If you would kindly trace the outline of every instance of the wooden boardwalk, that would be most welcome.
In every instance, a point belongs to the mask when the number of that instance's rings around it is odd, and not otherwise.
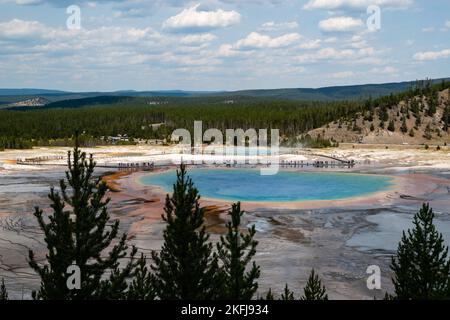
[[[315,164],[320,166],[324,166],[327,164],[332,165],[332,164],[336,165],[340,165],[353,167],[356,164],[354,160],[342,158],[332,155],[327,155],[305,151],[297,151],[296,154],[301,154],[307,156],[312,156],[324,158],[334,160],[332,161],[314,161]],[[332,162],[336,160],[336,163]]]
[[[127,163],[96,163],[96,168],[122,169],[152,169],[156,166],[154,162],[131,162]],[[39,166],[56,166],[67,167],[67,163],[53,163],[50,161],[59,160],[65,159],[61,157],[57,159],[36,160],[36,158],[31,159],[17,159],[16,162],[18,165]]]
[[[342,168],[346,167],[351,168],[355,166],[355,161],[353,160],[341,158],[333,155],[325,155],[302,150],[302,151],[296,150],[295,154],[322,158],[330,160],[312,160],[308,161],[298,160],[281,160],[278,164],[282,167],[314,167],[318,168],[337,167]],[[137,170],[151,170],[158,166],[166,166],[175,165],[170,161],[162,161],[155,162],[157,161],[121,162],[97,162],[96,167],[100,168],[126,170],[128,169]],[[43,156],[33,158],[17,159],[16,162],[18,165],[41,166],[62,166],[67,167],[67,163],[63,160],[67,158],[63,156]],[[271,163],[255,160],[245,159],[244,162],[236,160],[225,160],[214,162],[206,160],[198,160],[184,161],[181,159],[182,162],[188,165],[196,165],[201,166],[209,164],[210,165],[231,167],[251,165],[270,165]]]

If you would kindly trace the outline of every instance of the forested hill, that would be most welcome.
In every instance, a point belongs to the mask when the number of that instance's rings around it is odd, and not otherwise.
[[[314,138],[329,139],[333,138],[339,142],[348,142],[394,144],[450,144],[450,82],[439,85],[427,85],[399,94],[366,101],[362,112],[358,112],[350,117],[346,116],[342,117],[313,130],[309,131],[309,135]]]
[[[370,98],[375,98],[405,91],[416,85],[416,82],[402,82],[398,83],[372,84],[361,85],[341,86],[325,87],[316,89],[310,88],[271,89],[265,90],[246,90],[220,94],[226,96],[232,94],[241,96],[262,97],[276,99],[304,100],[325,101],[348,100],[357,100]],[[433,80],[433,83],[439,83],[446,79],[440,79],[438,80]]]

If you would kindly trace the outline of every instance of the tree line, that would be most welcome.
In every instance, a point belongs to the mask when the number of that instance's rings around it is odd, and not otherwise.
[[[0,110],[0,147],[7,148],[25,148],[31,146],[66,144],[73,147],[73,133],[77,130],[84,133],[91,143],[101,144],[101,138],[126,134],[132,139],[168,139],[175,128],[184,128],[193,131],[194,120],[203,120],[203,129],[216,128],[224,132],[227,129],[241,128],[245,130],[249,128],[262,129],[279,129],[282,136],[287,137],[292,137],[323,125],[338,118],[347,117],[362,110],[361,103],[353,101],[326,102],[269,100],[242,98],[237,98],[231,103],[222,100],[203,98],[187,98],[169,101],[163,104],[149,105],[148,99],[142,98],[132,98],[116,104],[76,108],[20,111],[6,110]],[[158,123],[165,124],[157,127],[151,126]],[[28,143],[17,144],[19,140]]]
[[[40,288],[32,293],[33,300],[78,300],[101,299],[140,300],[211,300],[215,299],[248,300],[257,298],[271,300],[275,299],[288,300],[328,300],[327,291],[318,275],[312,270],[302,294],[295,294],[286,283],[283,293],[275,294],[270,289],[265,295],[258,294],[258,282],[261,270],[254,260],[258,243],[255,239],[255,225],[243,230],[241,219],[244,213],[238,202],[232,205],[228,214],[227,231],[215,245],[210,240],[204,224],[205,208],[201,207],[199,193],[183,165],[177,171],[177,178],[171,195],[167,194],[162,217],[167,224],[163,234],[164,241],[161,250],[152,252],[150,265],[146,256],[128,243],[127,234],[119,234],[119,220],[111,221],[108,211],[107,184],[94,176],[95,162],[78,148],[78,143],[69,157],[66,178],[60,181],[59,192],[51,187],[49,196],[52,212],[46,217],[41,209],[36,207],[34,213],[40,228],[43,232],[47,250],[44,263],[40,263],[31,249],[29,253],[29,266],[40,276]],[[396,254],[392,259],[391,268],[393,272],[394,293],[386,293],[386,299],[450,299],[450,261],[443,237],[435,228],[433,210],[425,203],[413,220],[414,228],[404,232]],[[8,294],[3,279],[0,288],[0,300],[8,300]],[[67,270],[73,270],[73,277]]]

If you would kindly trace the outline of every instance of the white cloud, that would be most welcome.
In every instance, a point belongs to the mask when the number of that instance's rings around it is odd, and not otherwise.
[[[340,16],[342,17],[333,17],[319,22],[319,27],[322,31],[329,32],[342,32],[354,30],[362,26],[363,26],[363,21],[361,19],[357,19],[350,17]]]
[[[435,28],[433,27],[424,27],[426,28],[422,28],[422,32],[431,32],[435,31]]]
[[[163,24],[163,28],[174,31],[202,31],[231,26],[240,22],[241,16],[237,11],[225,11],[221,9],[214,11],[198,11],[200,4],[198,4],[185,9],[180,13],[167,19]]]
[[[231,57],[237,55],[238,53],[237,51],[233,50],[233,46],[230,44],[221,44],[217,52],[217,56],[220,57]]]
[[[188,35],[182,38],[181,41],[182,44],[192,45],[196,45],[206,43],[213,41],[218,38],[216,36],[210,33],[208,33],[204,34]]]
[[[373,58],[375,54],[375,50],[371,47],[362,48],[357,50],[354,49],[326,47],[314,52],[311,52],[299,55],[294,58],[294,60],[300,63],[312,63],[321,60],[348,62],[352,64],[359,63],[374,63]]]
[[[447,22],[446,20],[445,26],[448,28],[450,28],[450,20],[448,20]]]
[[[350,49],[338,50],[334,48],[328,47],[330,48],[325,48],[318,51],[316,55],[317,59],[341,59],[350,58],[354,56],[355,55],[355,51]]]
[[[375,52],[374,48],[372,47],[366,47],[364,48],[360,48],[357,52],[359,55],[364,56],[372,56]]]
[[[301,38],[300,34],[296,33],[291,33],[287,34],[277,37],[272,38],[272,37],[255,32],[252,32],[245,38],[238,41],[235,46],[237,49],[274,48],[279,48],[288,46],[292,44]]]
[[[449,58],[450,56],[450,49],[442,49],[444,50],[436,51],[417,52],[413,57],[415,60],[421,61],[434,60],[438,59]]]
[[[304,9],[309,10],[319,9],[332,10],[350,8],[354,8],[361,9],[366,8],[371,5],[376,5],[385,8],[406,8],[412,5],[415,2],[412,0],[311,0],[303,6]]]
[[[381,75],[390,74],[396,74],[398,71],[399,70],[391,66],[387,66],[385,67],[377,68],[373,68],[369,71],[372,73],[377,74],[383,74]]]
[[[332,47],[328,47],[318,50],[317,52],[304,54],[300,55],[294,59],[301,63],[312,62],[318,60],[332,60],[349,59],[355,57],[355,50],[350,49],[338,50]]]
[[[335,43],[339,41],[340,40],[336,37],[330,37],[328,38],[327,38],[323,41],[326,43]]]
[[[71,30],[64,28],[53,28],[36,21],[26,21],[15,19],[8,22],[0,23],[0,41],[6,44],[0,47],[0,51],[15,55],[24,55],[31,56],[39,53],[41,59],[39,63],[49,64],[56,63],[67,57],[78,58],[82,56],[85,60],[79,65],[86,65],[98,60],[98,65],[115,61],[119,63],[130,61],[136,56],[142,53],[150,54],[163,50],[171,42],[149,28],[103,27],[91,29]]]
[[[283,22],[277,23],[273,21],[271,21],[263,24],[260,29],[264,31],[275,31],[284,30],[295,29],[299,27],[298,23],[296,21],[288,22]]]
[[[17,38],[40,37],[44,35],[48,32],[48,28],[40,22],[36,21],[26,21],[18,19],[14,19],[7,22],[0,23],[0,37],[5,38]]]
[[[308,40],[301,43],[298,47],[301,49],[305,49],[309,50],[311,49],[315,49],[319,48],[322,41],[320,39],[317,39],[313,40]]]
[[[367,47],[367,41],[363,40],[359,40],[361,41],[355,41],[350,43],[351,48],[362,49]]]
[[[231,57],[238,56],[240,53],[234,49],[233,45],[229,44],[224,44],[220,46],[218,51],[217,54],[218,57],[223,57],[227,58]]]

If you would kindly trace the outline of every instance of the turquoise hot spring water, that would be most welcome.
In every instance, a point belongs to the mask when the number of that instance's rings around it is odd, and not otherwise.
[[[258,202],[288,202],[322,200],[334,200],[365,196],[388,189],[393,183],[393,177],[381,175],[350,173],[281,171],[277,174],[265,176],[260,174],[260,169],[215,169],[201,168],[188,170],[188,174],[203,197],[224,200]],[[170,193],[176,178],[176,170],[169,170],[146,175],[140,178],[140,183],[145,185],[161,187],[164,191]]]

